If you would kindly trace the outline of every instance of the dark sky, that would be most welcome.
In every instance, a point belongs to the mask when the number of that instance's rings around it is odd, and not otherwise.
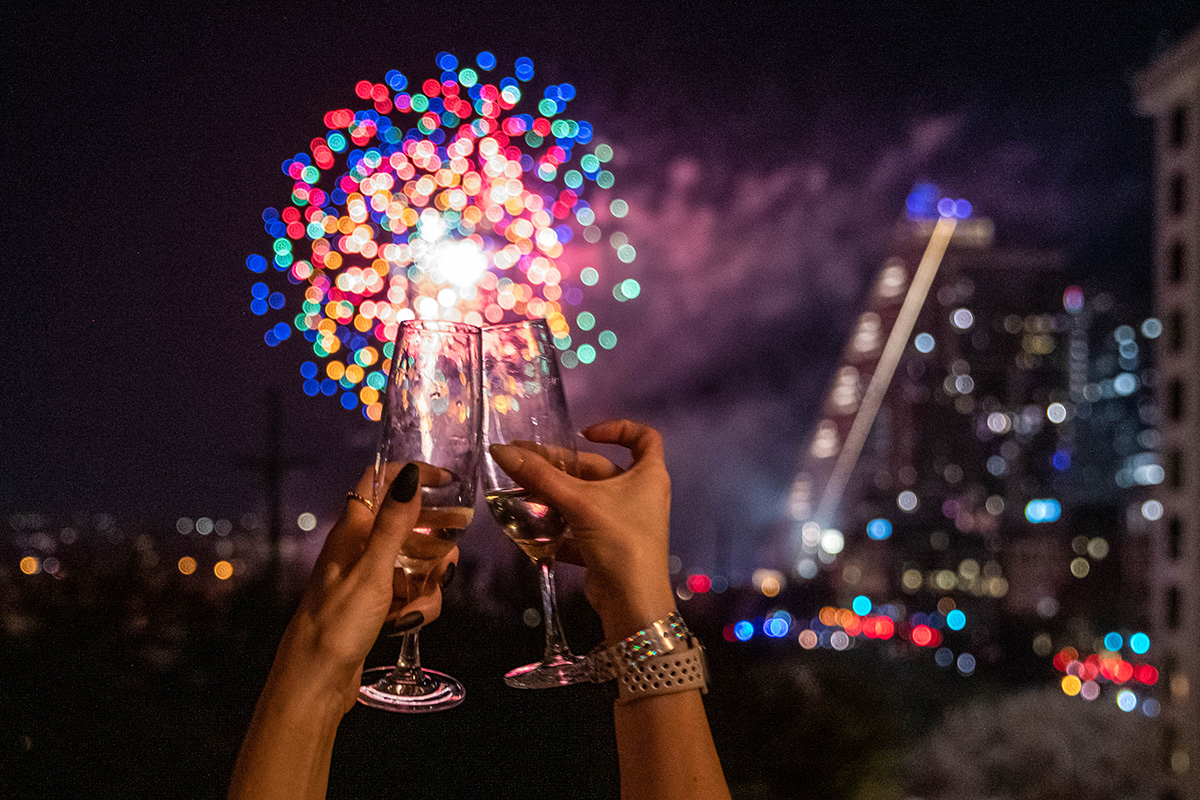
[[[265,250],[260,211],[283,201],[288,184],[278,165],[318,134],[323,111],[352,104],[354,82],[398,68],[413,76],[434,75],[434,53],[494,51],[503,65],[528,54],[538,68],[537,86],[570,80],[580,92],[571,110],[617,147],[617,188],[629,197],[644,297],[611,313],[622,343],[608,360],[568,375],[577,423],[624,413],[646,418],[667,430],[681,524],[690,526],[695,560],[705,560],[718,527],[765,525],[779,505],[856,303],[913,179],[932,179],[997,220],[1001,241],[1063,248],[1087,285],[1147,291],[1149,125],[1132,114],[1127,79],[1159,50],[1200,21],[1195,3],[1128,2],[1085,12],[1067,4],[900,3],[744,4],[718,10],[688,5],[354,4],[293,2],[277,12],[230,3],[196,4],[186,10],[110,11],[101,4],[26,5],[3,12],[7,65],[0,76],[4,109],[4,380],[0,388],[0,511],[104,511],[124,517],[235,516],[260,501],[260,483],[243,464],[263,447],[266,389],[279,387],[287,417],[287,446],[305,465],[289,479],[294,501],[328,513],[366,459],[373,434],[360,415],[300,393],[300,343],[269,349],[262,342],[264,321],[250,314],[247,254]]]

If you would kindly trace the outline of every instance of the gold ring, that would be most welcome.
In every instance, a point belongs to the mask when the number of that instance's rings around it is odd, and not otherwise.
[[[346,494],[349,499],[356,500],[362,503],[373,513],[375,513],[375,506],[373,502],[353,491],[351,491]]]

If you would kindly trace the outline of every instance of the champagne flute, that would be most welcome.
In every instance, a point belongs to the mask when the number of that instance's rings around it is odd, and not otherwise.
[[[473,517],[481,449],[480,329],[474,326],[440,321],[410,320],[400,324],[386,393],[382,428],[376,456],[374,500],[378,508],[388,479],[406,462],[422,462],[440,469],[442,478],[421,487],[421,508],[417,523],[402,543],[395,565],[394,584],[396,596],[407,602],[425,592],[431,572],[454,547],[462,530],[469,525]],[[374,708],[413,713],[440,711],[460,704],[465,696],[464,686],[450,675],[421,668],[417,631],[404,633],[397,665],[364,670],[359,701]]]
[[[515,443],[534,448],[558,467],[574,473],[577,455],[551,334],[544,319],[485,328],[483,332],[484,360],[484,425],[486,445]],[[535,498],[503,472],[490,456],[485,455],[486,500],[490,512],[507,534],[539,568],[545,635],[543,660],[514,669],[505,675],[505,683],[516,688],[548,688],[591,680],[584,658],[572,654],[565,639],[557,608],[554,577],[555,555],[568,526],[559,511]]]

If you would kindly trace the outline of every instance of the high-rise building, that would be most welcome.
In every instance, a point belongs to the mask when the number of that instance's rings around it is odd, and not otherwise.
[[[1156,413],[1148,393],[1150,345],[1162,329],[1138,302],[1070,285],[1065,259],[1055,251],[996,245],[988,221],[962,216],[927,295],[908,316],[897,307],[917,285],[933,219],[914,210],[923,195],[938,196],[933,187],[918,187],[908,203],[910,216],[899,226],[894,255],[886,261],[838,369],[792,497],[792,516],[798,521],[792,569],[802,580],[824,575],[844,605],[854,595],[920,609],[961,608],[975,623],[948,641],[1018,676],[1034,676],[1047,667],[1052,643],[1098,654],[1105,631],[1145,632],[1145,548],[1135,543],[1155,513],[1142,502],[1164,477],[1157,455]],[[879,374],[894,366],[878,406],[869,402]],[[863,413],[871,424],[860,451],[851,447]],[[854,466],[843,486],[835,482],[842,461]],[[828,503],[830,483],[841,491]],[[888,353],[897,331],[901,347]]]
[[[919,319],[862,458],[841,518],[847,538],[847,563],[867,547],[869,521],[883,518],[895,533],[889,550],[904,563],[892,566],[894,589],[936,593],[953,590],[1001,600],[1005,617],[1045,618],[1047,630],[1063,626],[1057,608],[1097,629],[1108,625],[1142,631],[1145,624],[1134,601],[1142,570],[1137,563],[1116,565],[1131,532],[1126,522],[1128,504],[1162,479],[1156,458],[1153,408],[1147,398],[1147,346],[1159,333],[1157,322],[1143,323],[1144,312],[1103,293],[1089,294],[1067,283],[1064,260],[1056,252],[999,247],[949,249],[931,295]]]
[[[1200,529],[1200,358],[1200,214],[1200,32],[1199,28],[1156,59],[1134,80],[1138,111],[1154,120],[1154,306],[1166,329],[1159,342],[1157,393],[1162,411],[1161,442],[1166,478],[1157,496],[1164,511],[1155,523],[1152,609],[1157,645],[1167,685],[1164,756],[1175,783],[1172,798],[1200,800]]]

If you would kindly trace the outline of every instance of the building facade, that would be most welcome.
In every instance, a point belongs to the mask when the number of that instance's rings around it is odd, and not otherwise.
[[[1138,111],[1154,120],[1154,306],[1165,327],[1157,349],[1158,377],[1156,390],[1162,411],[1161,448],[1166,478],[1157,495],[1164,509],[1154,528],[1154,567],[1151,587],[1155,642],[1166,682],[1164,761],[1175,783],[1168,797],[1184,800],[1200,800],[1200,514],[1200,340],[1200,263],[1197,259],[1200,242],[1200,35],[1199,28],[1153,62],[1134,81]]]

